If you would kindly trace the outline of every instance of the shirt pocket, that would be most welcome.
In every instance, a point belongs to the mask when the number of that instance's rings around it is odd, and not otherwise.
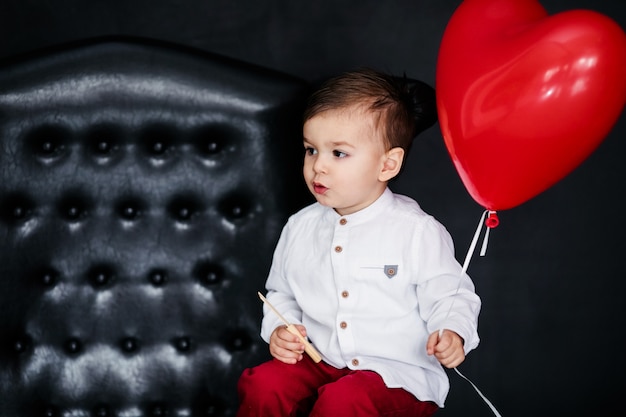
[[[362,275],[369,275],[375,278],[381,278],[381,273],[389,279],[392,279],[397,276],[399,268],[399,264],[377,264],[379,265],[364,266],[360,266],[357,274]]]
[[[410,311],[415,309],[417,305],[416,288],[410,281],[401,264],[392,260],[379,262],[365,260],[353,266],[352,273],[355,285],[359,288],[360,300],[364,303],[367,299],[368,309],[372,312],[376,312],[384,317],[404,316]]]
[[[393,259],[382,261],[364,259],[354,264],[351,270],[354,281],[359,285],[363,285],[368,287],[373,286],[379,291],[386,293],[392,294],[397,291],[400,291],[408,285],[408,281],[401,264]]]

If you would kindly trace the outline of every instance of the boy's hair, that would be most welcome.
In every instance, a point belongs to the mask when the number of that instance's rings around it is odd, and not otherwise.
[[[396,77],[368,68],[347,72],[327,80],[309,98],[303,117],[304,122],[323,112],[330,110],[340,110],[356,105],[364,105],[364,110],[372,112],[375,116],[376,128],[381,131],[386,149],[401,147],[407,153],[414,138],[437,121],[437,115],[434,89],[428,85],[420,81]]]

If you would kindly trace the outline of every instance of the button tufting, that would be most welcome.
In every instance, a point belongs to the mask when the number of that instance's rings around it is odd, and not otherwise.
[[[99,141],[96,145],[95,149],[98,153],[102,154],[106,154],[107,153],[111,150],[111,146],[108,142],[104,141]]]
[[[191,211],[189,208],[185,207],[181,207],[180,209],[179,207],[177,214],[177,218],[180,220],[189,220],[189,219],[191,216]]]
[[[155,404],[150,407],[149,416],[154,417],[164,417],[168,415],[168,411],[166,407],[164,405],[160,404]]]
[[[85,149],[89,152],[88,157],[94,157],[97,163],[104,164],[111,162],[115,154],[119,147],[118,138],[123,137],[124,133],[119,127],[112,124],[99,125],[91,126],[89,130],[85,135],[86,142],[90,145]]]
[[[138,350],[139,344],[137,339],[133,337],[127,337],[123,339],[121,343],[121,347],[124,352],[130,353],[134,352]]]
[[[127,221],[132,221],[137,219],[141,215],[143,208],[142,202],[135,200],[126,199],[126,200],[119,202],[116,206],[116,210],[119,216],[123,219]]]
[[[8,194],[2,202],[1,215],[2,217],[7,223],[22,222],[26,219],[31,216],[35,206],[32,199],[23,193]]]
[[[140,46],[106,45],[81,49],[10,68],[0,84],[8,89],[8,101],[0,125],[5,160],[0,191],[0,226],[6,248],[0,290],[4,296],[0,356],[6,356],[6,372],[0,371],[0,417],[16,413],[23,417],[220,416],[235,415],[235,379],[247,363],[262,360],[266,352],[258,339],[258,303],[240,306],[236,295],[260,285],[254,273],[267,267],[267,254],[280,231],[280,220],[306,198],[291,194],[291,169],[275,162],[292,152],[281,143],[292,134],[279,122],[283,115],[301,104],[302,83],[247,69],[195,55],[186,59],[184,52]],[[239,98],[234,105],[212,100],[197,100],[193,92],[208,90],[218,97],[232,93]],[[266,90],[255,88],[264,82],[282,97],[267,97]],[[229,78],[225,86],[197,76],[200,72],[213,79]],[[75,92],[98,89],[93,98]],[[262,112],[250,112],[250,103],[264,107]],[[249,236],[259,237],[250,251]],[[245,174],[259,171],[251,182]],[[243,268],[236,256],[246,258]]]
[[[252,204],[249,199],[242,195],[232,195],[222,200],[219,204],[218,209],[223,216],[229,220],[233,221],[245,218],[252,210]]]
[[[97,417],[107,417],[111,415],[109,411],[108,407],[104,406],[98,406],[94,411],[94,416]]]
[[[58,147],[57,144],[56,144],[51,141],[47,140],[43,142],[42,141],[40,148],[41,153],[44,154],[48,155],[52,154],[56,151]]]
[[[241,329],[235,329],[227,334],[224,339],[224,344],[228,351],[242,351],[248,349],[252,343],[252,339],[249,334],[245,330]]]
[[[231,208],[230,213],[232,217],[237,218],[241,217],[244,211],[243,207],[239,206],[240,205],[236,205],[232,207]]]
[[[121,209],[121,213],[120,213],[123,218],[127,220],[132,220],[136,218],[138,214],[138,210],[134,207],[130,206],[126,206]]]
[[[18,220],[24,218],[27,210],[24,207],[20,206],[15,206],[13,210],[13,217]]]
[[[206,407],[204,415],[208,417],[219,416],[223,415],[223,411],[224,407],[222,405],[218,404],[212,404]]]
[[[93,278],[93,282],[97,285],[100,286],[104,285],[109,281],[109,277],[103,272],[98,272],[100,273],[95,274]]]
[[[62,154],[66,149],[64,143],[71,135],[70,131],[65,127],[58,125],[44,125],[34,128],[30,133],[29,131],[27,140],[31,147],[33,153],[41,158],[49,160]]]
[[[160,155],[164,153],[166,149],[166,145],[164,143],[160,142],[154,142],[152,145],[151,149],[153,153],[153,154]]]
[[[45,408],[42,414],[43,417],[57,417],[59,414],[56,408],[57,407],[49,406]]]
[[[198,263],[194,269],[194,273],[193,274],[200,283],[205,286],[214,286],[222,282],[224,273],[222,267],[216,264],[209,262],[203,261],[205,262]]]
[[[42,143],[40,148],[42,152],[43,153],[48,154],[53,153],[56,148],[56,147],[53,143],[49,141],[46,141]]]
[[[93,267],[88,273],[88,278],[94,287],[103,287],[108,285],[112,283],[115,275],[112,267],[104,265],[99,265]]]
[[[70,196],[66,196],[61,203],[59,208],[61,215],[69,221],[74,222],[79,220],[87,214],[87,197],[83,195],[72,195]]]
[[[31,339],[27,336],[23,336],[14,341],[13,345],[13,349],[16,353],[20,354],[23,353],[28,350],[29,347],[32,343]]]
[[[167,275],[166,271],[159,269],[158,269],[151,271],[148,275],[148,279],[150,283],[156,287],[157,287],[161,286],[165,284],[167,280]]]
[[[176,196],[168,206],[168,211],[172,217],[176,220],[180,222],[187,222],[191,221],[195,214],[201,210],[201,205],[197,197],[191,196]]]
[[[74,220],[80,217],[80,210],[78,207],[72,206],[67,209],[67,217],[70,219]]]
[[[174,131],[170,125],[154,125],[146,128],[142,135],[142,140],[145,144],[148,155],[153,158],[162,159],[172,150],[173,139],[177,137],[177,132]]]
[[[220,144],[216,141],[209,141],[204,147],[204,149],[205,153],[210,154],[217,154],[221,149],[221,144]]]
[[[233,144],[236,139],[242,135],[240,131],[232,126],[227,124],[212,124],[214,123],[202,126],[195,132],[194,136],[197,150],[200,155],[214,158],[217,154],[222,153],[227,149],[232,150]],[[230,145],[228,149],[226,145]]]
[[[191,341],[189,337],[182,336],[184,337],[179,337],[175,339],[174,344],[177,350],[181,352],[188,352],[191,348]]]
[[[82,345],[81,341],[77,338],[71,338],[66,341],[64,346],[67,353],[74,354],[79,353],[82,349]]]
[[[199,399],[194,402],[193,411],[193,415],[209,417],[216,417],[225,415],[226,403],[220,398],[212,395],[208,393],[204,393]]]
[[[234,337],[236,338],[231,339],[231,346],[233,349],[234,350],[242,350],[245,345],[245,341],[243,338],[239,337]]]
[[[49,268],[42,271],[40,280],[43,285],[47,287],[51,287],[54,286],[58,279],[58,272],[53,269]]]

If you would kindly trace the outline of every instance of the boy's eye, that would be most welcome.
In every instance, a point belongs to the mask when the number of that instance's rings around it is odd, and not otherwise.
[[[305,154],[309,155],[313,155],[317,153],[317,152],[314,148],[310,147],[305,147]]]
[[[339,158],[343,158],[347,156],[349,156],[344,152],[336,150],[334,150],[333,153],[334,156]]]

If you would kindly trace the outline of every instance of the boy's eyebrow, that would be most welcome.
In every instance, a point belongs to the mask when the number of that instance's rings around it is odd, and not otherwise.
[[[354,148],[354,145],[346,141],[331,141],[330,143],[332,147],[347,147]],[[303,137],[303,142],[305,145],[308,144],[313,144],[305,137]]]

